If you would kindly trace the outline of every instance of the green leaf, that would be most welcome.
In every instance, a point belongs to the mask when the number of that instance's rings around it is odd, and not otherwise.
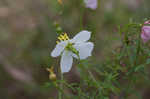
[[[144,68],[144,65],[143,64],[138,66],[134,69],[135,72],[139,71]]]
[[[150,64],[150,59],[149,57],[146,61],[146,64]]]

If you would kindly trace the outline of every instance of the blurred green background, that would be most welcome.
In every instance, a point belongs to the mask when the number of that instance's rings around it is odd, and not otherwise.
[[[48,75],[50,74],[46,71],[46,67],[54,65],[55,69],[59,66],[59,62],[54,61],[54,59],[50,57],[50,53],[55,46],[57,37],[56,28],[54,24],[58,23],[64,32],[67,32],[70,37],[72,37],[77,33],[81,31],[81,29],[85,29],[93,32],[91,41],[94,42],[95,46],[93,53],[92,60],[94,60],[94,64],[97,64],[104,60],[107,57],[109,57],[111,52],[120,45],[120,37],[118,32],[117,26],[125,24],[132,20],[138,22],[143,22],[143,20],[148,19],[150,15],[150,0],[98,0],[98,8],[95,10],[87,9],[81,4],[81,0],[63,0],[63,4],[61,5],[55,0],[0,0],[0,99],[55,99],[57,94],[55,88],[44,88],[43,86],[45,82],[49,82]],[[150,88],[146,88],[140,91],[143,95],[144,99],[150,99],[145,97],[149,92]],[[77,77],[73,70],[66,77],[71,81],[73,80],[68,78]],[[83,24],[83,28],[81,28],[81,17]],[[118,99],[114,97],[113,99]]]

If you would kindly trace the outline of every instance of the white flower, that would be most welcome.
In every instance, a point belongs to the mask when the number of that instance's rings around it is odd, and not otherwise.
[[[73,39],[69,39],[67,35],[66,34],[62,35],[57,39],[61,40],[56,46],[54,50],[52,51],[51,55],[52,57],[56,57],[61,55],[61,63],[60,61],[61,71],[62,73],[69,72],[72,66],[73,61],[73,57],[79,59],[85,59],[89,56],[91,56],[91,53],[93,49],[94,45],[92,42],[88,42],[88,40],[89,40],[91,36],[91,32],[87,31],[84,30],[84,31],[79,32]],[[76,52],[78,52],[78,56],[77,54]]]

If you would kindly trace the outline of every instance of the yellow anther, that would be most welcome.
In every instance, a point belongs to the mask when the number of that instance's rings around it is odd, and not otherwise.
[[[58,37],[59,40],[62,41],[61,37]]]
[[[58,38],[58,40],[62,41],[69,40],[69,38],[67,34],[67,33],[62,34],[64,35],[61,34]],[[59,42],[58,41],[58,43],[59,43]]]
[[[59,42],[60,41],[56,41],[57,45]]]
[[[60,35],[61,39],[64,41],[66,40],[64,35]]]
[[[69,38],[66,32],[64,35],[64,36],[66,40],[69,40]]]

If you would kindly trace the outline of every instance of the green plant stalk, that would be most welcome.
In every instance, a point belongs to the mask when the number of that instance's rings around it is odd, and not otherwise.
[[[58,99],[63,99],[62,93],[63,92],[59,91],[59,95]],[[61,82],[60,84],[60,88],[62,91],[63,87],[63,83]],[[63,80],[63,74],[61,72],[60,77],[61,75],[61,80],[62,82]]]
[[[84,70],[85,74],[87,72],[92,80],[96,83],[96,86],[100,91],[101,87],[98,82],[95,78],[91,71],[90,71],[86,68],[84,66],[81,60],[79,58],[80,62],[80,64],[83,66],[80,66],[83,72]]]
[[[84,29],[84,25],[83,22],[85,9],[84,7],[84,3],[85,2],[81,1],[81,8],[80,21],[80,29],[83,30]]]

